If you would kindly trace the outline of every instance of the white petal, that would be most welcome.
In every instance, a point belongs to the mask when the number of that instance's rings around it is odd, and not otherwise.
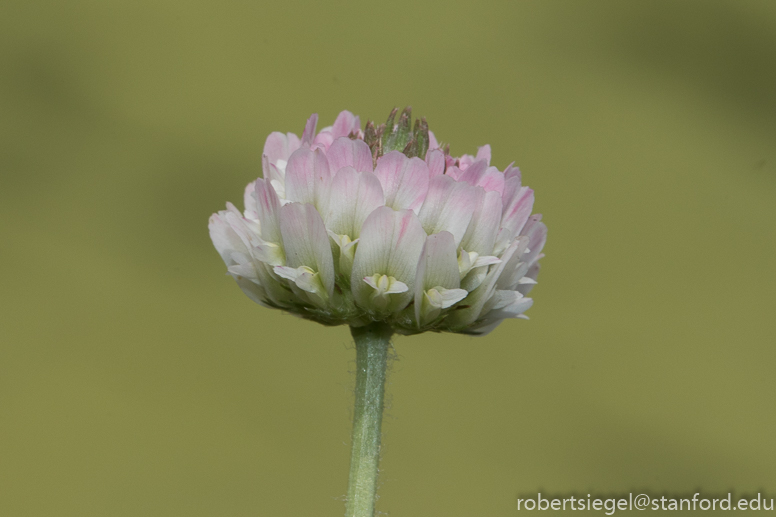
[[[390,303],[384,310],[393,312],[404,308],[412,298],[414,292],[415,272],[426,235],[416,215],[410,210],[395,211],[388,207],[379,207],[372,212],[364,223],[354,261],[351,279],[351,286],[356,303],[367,309],[381,310],[372,306],[370,296],[374,290],[362,279],[377,274],[389,276],[407,285],[408,292],[393,294]]]
[[[384,205],[384,197],[381,185],[377,178],[370,172],[359,173],[353,167],[344,167],[337,172],[331,184],[329,208],[325,220],[327,228],[340,235],[348,235],[352,241],[359,237],[362,226],[368,215],[378,207]]]
[[[426,291],[426,295],[433,305],[441,309],[445,309],[450,307],[462,300],[468,295],[468,291],[461,289],[446,289],[442,287],[436,287]]]
[[[462,330],[473,323],[478,319],[485,304],[493,294],[495,287],[497,281],[502,272],[504,267],[515,253],[520,254],[525,246],[525,241],[516,241],[510,245],[501,257],[502,261],[489,271],[484,281],[475,289],[471,291],[467,299],[467,307],[462,309],[460,306],[448,316],[445,322],[452,330]]]
[[[414,298],[415,302],[415,317],[419,325],[425,324],[427,320],[437,316],[427,314],[423,317],[422,310],[426,291],[433,288],[457,289],[460,285],[459,269],[454,238],[451,233],[445,231],[427,237],[417,267]]]
[[[521,232],[521,235],[529,236],[529,242],[528,246],[529,250],[523,260],[532,265],[538,259],[545,244],[547,235],[547,227],[541,221],[541,214],[535,214],[531,216]]]
[[[321,217],[312,205],[306,204],[290,203],[280,208],[280,228],[286,255],[287,265],[292,268],[298,268],[305,265],[320,274],[320,278],[328,296],[332,295],[334,287],[334,271],[333,260],[329,238]]]
[[[335,261],[338,274],[343,277],[349,282],[352,270],[353,261],[355,256],[356,246],[360,239],[351,240],[349,236],[337,234],[330,230],[326,230],[339,249],[339,255]],[[334,252],[335,256],[337,252],[335,248]]]
[[[424,229],[429,235],[448,230],[454,236],[457,247],[465,233],[471,219],[476,203],[476,189],[465,183],[456,182],[445,174],[431,179],[427,195],[419,214]]]
[[[397,210],[410,209],[417,213],[427,193],[429,184],[429,172],[427,164],[418,158],[409,158],[399,151],[391,151],[377,160],[374,174],[379,180],[385,194],[385,204]]]
[[[514,197],[510,200],[508,205],[505,205],[502,216],[501,227],[496,238],[495,249],[496,254],[507,246],[515,236],[519,234],[528,220],[532,210],[534,201],[533,190],[527,187],[521,187]]]
[[[232,265],[231,254],[234,250],[246,252],[247,248],[241,239],[224,218],[225,213],[212,214],[209,221],[209,230],[211,239],[215,247],[227,266]]]

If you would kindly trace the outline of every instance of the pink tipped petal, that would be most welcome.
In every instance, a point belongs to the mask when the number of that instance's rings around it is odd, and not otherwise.
[[[339,235],[348,235],[352,241],[359,237],[362,225],[370,213],[379,207],[385,205],[385,198],[379,181],[372,173],[366,172],[359,173],[351,167],[344,167],[337,172],[332,181],[329,208],[325,221],[328,229]]]
[[[261,224],[261,237],[266,241],[276,243],[281,242],[281,238],[278,219],[278,215],[281,203],[272,185],[266,180],[260,179],[255,182],[255,193],[257,200],[257,208],[258,218]]]
[[[331,132],[323,131],[317,134],[313,143],[313,147],[320,147],[324,149],[328,150],[335,138]]]
[[[513,162],[505,169],[504,174],[506,180],[513,178],[517,178],[519,182],[521,178],[521,173],[519,168],[514,166]]]
[[[379,207],[368,216],[362,227],[360,240],[356,252],[351,277],[351,287],[356,303],[360,306],[368,309],[372,307],[370,297],[375,290],[362,280],[376,274],[389,276],[407,286],[406,292],[391,295],[390,303],[383,309],[392,313],[405,307],[413,297],[416,268],[426,236],[417,216],[410,210],[395,211],[388,207]]]
[[[312,145],[315,134],[318,118],[318,114],[313,114],[306,123],[305,127],[301,141],[302,146],[310,147]]]
[[[458,166],[462,171],[465,170],[472,165],[475,161],[475,157],[467,154],[462,156],[458,160]]]
[[[362,140],[352,140],[346,137],[339,137],[333,142],[327,153],[327,157],[332,171],[335,172],[344,167],[348,166],[352,167],[359,172],[373,172],[371,152],[367,144]]]
[[[329,238],[322,220],[319,214],[313,206],[308,204],[290,203],[280,208],[280,229],[286,254],[287,266],[291,268],[298,268],[305,266],[319,273],[323,286],[330,297],[333,293],[334,285],[334,267]]]
[[[494,167],[488,167],[486,160],[478,160],[468,168],[459,178],[458,181],[466,182],[474,186],[480,186],[487,191],[498,191],[500,195],[504,189],[504,175]]]
[[[349,136],[351,132],[357,132],[360,128],[360,122],[359,118],[349,111],[345,110],[340,113],[334,123],[331,130],[334,138]]]
[[[444,174],[445,170],[445,158],[444,153],[440,150],[436,149],[432,149],[427,152],[426,159],[426,163],[428,167],[430,178],[438,175]]]
[[[429,172],[426,163],[418,158],[407,158],[403,153],[396,151],[391,151],[378,160],[373,174],[379,179],[385,194],[386,204],[396,210],[407,209],[417,212],[423,202],[427,192],[429,183]]]
[[[480,190],[477,196],[477,203],[471,221],[461,242],[461,247],[468,252],[475,252],[482,256],[486,256],[492,253],[499,228],[502,214],[501,196],[497,191],[484,192]]]
[[[330,178],[329,164],[324,151],[320,149],[313,150],[303,147],[296,151],[289,159],[286,171],[285,183],[286,191],[286,198],[292,201],[320,205]]]
[[[437,139],[432,131],[429,131],[429,148],[430,150],[437,149],[440,147]]]
[[[420,210],[419,217],[424,229],[429,235],[445,231],[452,233],[455,239],[456,246],[461,242],[472,217],[477,200],[477,194],[474,188],[465,183],[456,182],[446,175],[434,177],[430,182],[427,196]]]
[[[278,132],[273,132],[267,137],[262,154],[267,156],[270,164],[276,164],[278,160],[282,160],[287,161],[290,155],[300,147],[301,143],[299,137],[292,133],[285,134]]]
[[[522,188],[520,177],[513,176],[505,180],[504,189],[502,193],[502,205],[507,206],[511,205],[513,200],[517,197],[520,192],[521,186]]]
[[[462,170],[456,166],[452,165],[448,165],[445,171],[445,175],[450,177],[457,181],[463,174]]]
[[[491,157],[491,148],[489,144],[479,147],[476,157],[476,160],[484,159],[489,166]]]

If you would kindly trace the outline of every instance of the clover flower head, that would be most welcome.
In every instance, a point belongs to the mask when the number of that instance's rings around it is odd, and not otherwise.
[[[409,334],[431,330],[480,334],[488,333],[506,318],[520,318],[533,302],[526,296],[536,282],[547,232],[539,214],[531,215],[534,199],[533,190],[522,185],[520,170],[510,164],[503,172],[490,165],[491,149],[486,144],[473,156],[450,157],[449,146],[439,144],[423,118],[411,125],[411,112],[407,107],[396,122],[397,109],[380,127],[369,121],[362,131],[359,118],[348,111],[340,113],[333,125],[316,132],[317,114],[309,118],[300,139],[296,134],[274,132],[266,139],[262,159],[263,176],[246,186],[243,212],[228,202],[227,209],[211,216],[209,224],[211,239],[238,285],[255,302],[329,325],[347,324],[356,328],[379,320],[388,323],[398,332]]]

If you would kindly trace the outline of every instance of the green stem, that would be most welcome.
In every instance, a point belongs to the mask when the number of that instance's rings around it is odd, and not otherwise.
[[[346,517],[373,517],[374,513],[381,442],[381,430],[387,357],[392,331],[391,327],[382,323],[374,323],[366,327],[350,328],[356,344],[356,360],[357,364],[350,472],[346,506]]]

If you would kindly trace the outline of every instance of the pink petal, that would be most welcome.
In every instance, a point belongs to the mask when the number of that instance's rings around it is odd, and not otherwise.
[[[332,127],[331,132],[334,138],[343,137],[347,137],[352,132],[360,130],[360,118],[349,111],[345,110],[339,114]]]
[[[378,159],[374,172],[374,174],[380,181],[385,197],[385,204],[397,210],[410,209],[417,213],[427,193],[429,181],[429,171],[426,163],[418,158],[408,158],[402,153],[398,151],[392,151]]]
[[[337,172],[332,181],[329,209],[325,219],[327,228],[340,235],[348,235],[352,241],[359,237],[362,225],[366,219],[376,208],[385,205],[385,197],[380,183],[373,173],[365,172],[360,173],[351,167],[343,167]]]
[[[487,162],[483,159],[479,159],[465,170],[463,174],[458,179],[458,181],[463,181],[475,186],[480,186],[487,191],[497,191],[501,194],[504,188],[504,176],[496,167],[487,167]]]
[[[458,161],[459,163],[458,167],[462,170],[465,170],[475,162],[475,157],[471,155],[466,154],[466,155],[461,156]]]
[[[318,118],[318,114],[312,114],[306,123],[302,138],[300,143],[304,146],[310,147],[312,145],[315,134]]]
[[[429,169],[429,173],[430,177],[432,177],[443,174],[445,170],[445,158],[444,153],[440,150],[436,149],[428,150],[425,161]]]
[[[352,140],[346,137],[340,137],[334,141],[327,152],[327,156],[331,170],[335,172],[344,167],[349,166],[355,169],[359,172],[373,172],[371,151],[366,143],[361,140]]]
[[[429,131],[429,149],[431,150],[435,149],[439,149],[439,144],[437,140],[437,139],[432,131]]]
[[[445,175],[450,177],[457,181],[463,174],[462,170],[456,166],[452,165],[448,165],[445,171]]]
[[[516,177],[519,181],[521,178],[521,172],[519,168],[514,166],[514,162],[505,168],[504,175],[506,180]]]
[[[267,137],[262,154],[267,156],[270,164],[276,164],[278,160],[282,160],[287,161],[290,155],[300,147],[300,139],[295,134],[291,133],[284,134],[277,132],[273,132]],[[266,178],[266,169],[265,176]]]
[[[489,166],[491,158],[491,148],[489,144],[479,147],[476,157],[476,160],[485,159]]]
[[[442,175],[431,178],[427,196],[420,210],[419,217],[425,230],[429,235],[443,231],[448,231],[453,234],[457,246],[461,241],[471,219],[476,203],[476,189],[465,183],[457,182],[447,175]]]
[[[327,131],[322,131],[314,138],[313,146],[321,147],[324,149],[328,150],[335,138],[331,132]]]
[[[492,191],[486,193],[480,190],[477,197],[477,201],[471,221],[461,242],[461,247],[468,252],[475,252],[483,256],[492,255],[494,245],[501,220],[502,212],[501,197],[498,192]]]
[[[281,240],[278,218],[281,203],[274,189],[268,180],[258,179],[255,183],[255,193],[257,200],[257,208],[258,216],[261,226],[261,236],[266,241],[280,244]]]
[[[285,179],[286,199],[302,203],[309,203],[320,205],[322,201],[321,197],[330,179],[329,165],[324,151],[320,149],[312,150],[306,147],[302,147],[292,154],[288,162]]]

